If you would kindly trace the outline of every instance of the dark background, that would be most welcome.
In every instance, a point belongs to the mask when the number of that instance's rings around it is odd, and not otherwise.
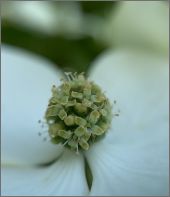
[[[90,62],[94,60],[96,56],[97,56],[106,49],[108,48],[107,44],[99,39],[95,39],[94,36],[89,35],[85,34],[70,36],[70,37],[65,34],[61,33],[54,33],[51,35],[44,34],[43,32],[37,32],[31,29],[26,28],[22,25],[12,21],[7,18],[9,17],[2,17],[2,24],[1,28],[2,37],[1,35],[2,42],[11,45],[17,46],[40,55],[44,56],[60,67],[65,71],[77,71],[79,72],[88,70]],[[113,2],[109,1],[101,2],[87,2],[73,2],[79,5],[84,17],[91,15],[105,19],[108,15],[110,11],[118,6],[119,2]],[[12,11],[14,5],[10,5],[10,1],[7,2],[3,1],[1,7],[2,13]],[[68,6],[68,3],[69,2],[51,2],[54,7],[62,4]],[[70,2],[69,6],[74,6]]]

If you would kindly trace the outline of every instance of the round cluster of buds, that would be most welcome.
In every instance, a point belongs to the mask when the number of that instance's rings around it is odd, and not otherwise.
[[[112,113],[111,112],[112,108],[110,103],[108,99],[101,90],[101,88],[93,82],[86,80],[83,73],[78,75],[79,74],[67,74],[67,79],[63,79],[62,83],[59,87],[53,86],[52,89],[52,97],[50,98],[48,106],[45,114],[45,118],[48,125],[48,131],[51,141],[56,144],[61,143],[70,149],[78,152],[80,150],[88,150],[90,145],[94,143],[97,140],[104,136],[104,135],[108,130],[110,126],[112,117]]]

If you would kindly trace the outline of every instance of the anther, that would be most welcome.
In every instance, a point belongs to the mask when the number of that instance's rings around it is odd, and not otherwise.
[[[80,139],[79,143],[81,147],[85,150],[88,150],[89,148],[89,144],[87,143],[88,142],[83,139]]]
[[[74,125],[75,121],[74,120],[74,116],[70,115],[64,118],[64,120],[65,124],[68,126]]]
[[[80,137],[84,135],[86,132],[86,128],[82,126],[79,126],[74,132],[76,136]]]
[[[94,124],[97,122],[100,116],[100,113],[96,110],[92,111],[90,114],[89,121]]]
[[[104,133],[104,130],[98,126],[96,124],[94,127],[93,125],[92,132],[92,133],[96,135],[100,135]]]
[[[69,139],[70,138],[72,134],[71,131],[59,130],[57,134],[59,134],[57,135],[65,139]]]
[[[77,111],[80,115],[82,113],[86,113],[87,111],[87,107],[81,103],[76,103],[75,106],[76,113]]]
[[[65,72],[66,78],[67,76],[68,81],[74,80],[74,74],[73,76],[72,72]]]
[[[79,125],[80,126],[85,126],[87,123],[88,122],[84,119],[80,117],[76,116],[75,119],[75,124]]]
[[[58,115],[62,121],[63,120],[67,117],[67,114],[64,109],[63,109],[59,111]]]
[[[83,94],[81,93],[76,92],[72,91],[71,94],[72,97],[75,98],[82,99],[83,98]]]

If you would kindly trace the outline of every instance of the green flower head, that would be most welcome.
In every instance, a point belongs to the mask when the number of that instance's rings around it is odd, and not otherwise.
[[[66,73],[67,79],[61,79],[62,83],[58,88],[53,84],[52,91],[52,97],[50,98],[48,106],[45,115],[45,119],[48,125],[48,131],[51,141],[56,144],[60,143],[64,145],[68,148],[77,152],[80,150],[88,150],[90,145],[94,143],[97,140],[102,138],[108,130],[110,126],[112,118],[112,107],[108,99],[102,91],[100,87],[93,82],[86,80],[86,79],[83,73],[79,74]]]

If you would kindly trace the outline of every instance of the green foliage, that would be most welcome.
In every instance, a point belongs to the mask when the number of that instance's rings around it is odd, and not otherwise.
[[[90,27],[87,31],[89,32],[82,32],[80,35],[76,34],[69,37],[69,32],[57,32],[50,35],[45,34],[42,32],[37,32],[30,28],[15,22],[10,19],[2,17],[2,34],[1,38],[3,43],[16,46],[27,50],[34,53],[45,57],[61,68],[63,71],[80,72],[84,72],[88,71],[90,65],[93,60],[108,47],[103,40],[99,38],[97,39],[92,35]],[[64,2],[50,2],[53,4],[53,8],[56,9],[56,15],[59,7],[62,9],[77,5],[80,9],[81,13],[81,17],[82,15],[85,22],[89,14],[94,17],[101,17],[104,21],[112,9],[116,7],[117,3],[115,2],[98,2],[90,1],[88,2],[84,1],[79,2],[74,2],[70,3]],[[3,13],[7,13],[3,5],[2,9]],[[95,23],[91,24],[95,30]],[[64,19],[65,21],[64,16],[60,16]],[[8,4],[12,5],[9,1]],[[86,25],[86,22],[82,24]],[[86,26],[83,27],[86,29]]]
[[[23,48],[36,54],[42,55],[47,58],[65,71],[73,71],[71,72],[79,71],[77,72],[87,71],[90,63],[92,62],[94,58],[106,48],[102,43],[98,42],[91,37],[87,36],[81,38],[73,39],[64,37],[66,36],[59,35],[51,36],[47,36],[36,33],[23,29],[19,26],[8,23],[2,23],[2,42],[8,44]]]

